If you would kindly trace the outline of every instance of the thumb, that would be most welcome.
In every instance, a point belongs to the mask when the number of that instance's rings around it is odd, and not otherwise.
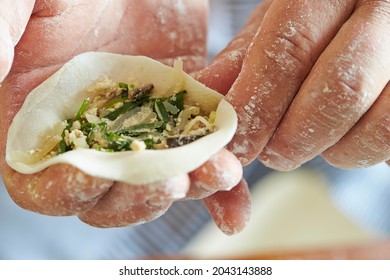
[[[22,35],[25,29],[29,19],[35,3],[35,1],[33,0],[16,1],[10,0],[3,0],[1,5],[0,14],[0,82],[2,82],[10,70],[12,63],[14,55],[14,47],[18,42]]]

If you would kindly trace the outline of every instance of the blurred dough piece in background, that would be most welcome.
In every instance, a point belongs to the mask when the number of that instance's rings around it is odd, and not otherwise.
[[[346,246],[358,246],[371,243],[381,239],[378,235],[360,227],[354,223],[335,207],[329,192],[329,185],[325,178],[317,172],[301,168],[293,172],[284,173],[280,172],[272,172],[256,183],[252,188],[252,217],[246,228],[241,233],[234,236],[227,236],[222,233],[210,222],[187,246],[184,251],[184,255],[196,258],[226,258],[252,255],[255,254],[259,255],[271,252],[302,250],[315,250],[319,248],[340,248]]]

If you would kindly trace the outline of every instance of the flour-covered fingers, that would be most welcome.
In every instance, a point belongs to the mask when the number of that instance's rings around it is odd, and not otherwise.
[[[260,26],[264,16],[272,1],[268,0],[259,4],[254,11],[253,11],[242,29],[224,49],[216,55],[216,56],[212,61],[209,66],[198,72],[193,74],[194,78],[205,84],[209,87],[223,94],[226,94],[237,77],[241,69],[242,63],[247,49]]]
[[[93,226],[102,228],[113,227],[119,227],[139,224],[147,222],[160,216],[166,212],[174,201],[181,199],[186,195],[189,187],[189,179],[187,174],[174,177],[165,181],[147,184],[134,185],[117,182],[103,198],[91,209],[83,213],[79,214],[79,218],[84,222]]]
[[[326,161],[335,166],[346,169],[363,167],[367,167],[390,159],[390,82],[386,87],[374,104],[369,110],[340,141],[325,151],[322,155]]]
[[[14,47],[18,42],[22,35],[25,29],[29,19],[34,6],[34,0],[13,1],[11,0],[3,0],[1,4],[0,15],[0,83],[1,83],[11,68],[14,56]]]
[[[272,138],[264,149],[260,157],[263,163],[268,166],[280,170],[291,170],[306,162],[335,144],[341,139],[368,110],[384,89],[390,78],[390,54],[388,46],[390,45],[390,23],[388,19],[390,4],[383,1],[360,1],[352,15],[344,25],[317,61],[301,88]]]
[[[236,157],[230,152],[225,149],[223,149],[212,157],[205,163],[201,166],[189,174],[191,182],[189,191],[187,194],[186,198],[193,199],[199,199],[210,195],[220,190],[229,190],[238,184],[242,178],[243,172],[242,166]]]
[[[240,232],[246,225],[249,220],[251,212],[251,201],[249,188],[245,180],[241,180],[239,184],[230,191],[219,191],[208,197],[203,199],[203,201],[214,221],[220,230],[227,235],[232,235]]]
[[[21,207],[31,211],[54,216],[59,216],[74,215],[80,212],[85,211],[94,206],[97,202],[109,189],[112,186],[113,182],[109,180],[90,176],[69,165],[60,164],[50,167],[41,172],[35,174],[27,175],[16,172],[8,167],[5,168],[3,179],[9,193],[13,200]]]
[[[228,100],[235,106],[239,119],[239,124],[237,132],[229,148],[241,161],[245,165],[253,161],[269,140],[315,62],[327,45],[350,15],[354,6],[354,1],[334,1],[274,0],[271,5],[263,20],[260,28],[247,52],[241,72],[227,95]]]

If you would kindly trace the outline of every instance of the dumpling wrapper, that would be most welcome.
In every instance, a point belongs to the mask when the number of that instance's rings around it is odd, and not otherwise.
[[[141,56],[128,56],[108,53],[88,52],[75,57],[35,89],[29,94],[20,110],[16,115],[9,129],[6,150],[6,160],[9,166],[21,173],[30,174],[40,171],[54,164],[64,163],[72,165],[90,175],[133,184],[149,183],[166,179],[176,175],[187,173],[196,169],[221,149],[233,138],[237,125],[237,117],[234,109],[220,94],[197,81],[177,67],[169,67],[149,58]],[[216,131],[193,142],[179,147],[160,150],[126,151],[120,152],[104,152],[91,149],[80,149],[69,151],[45,160],[29,163],[29,151],[42,147],[44,142],[51,138],[56,126],[62,121],[74,117],[82,102],[94,93],[87,91],[105,76],[116,82],[128,81],[130,77],[137,80],[142,84],[154,84],[154,96],[172,95],[182,89],[186,89],[185,104],[195,104],[200,107],[203,114],[208,115],[211,111],[216,110],[216,117],[215,121]]]

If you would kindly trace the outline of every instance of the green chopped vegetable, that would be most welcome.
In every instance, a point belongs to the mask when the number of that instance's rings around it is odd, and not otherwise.
[[[60,142],[59,144],[58,153],[59,154],[61,154],[67,151],[67,145],[65,139],[64,141],[64,137]]]
[[[127,93],[126,96],[122,97],[115,98],[111,100],[104,105],[104,108],[110,108],[119,103],[124,102],[128,100],[129,100],[127,96]]]
[[[123,106],[122,106],[118,108],[114,111],[106,115],[105,118],[109,119],[110,120],[114,120],[120,115],[144,103],[149,100],[149,96],[146,96],[141,99],[134,101],[129,101],[124,103]]]
[[[167,101],[164,101],[163,103],[165,108],[168,112],[174,116],[178,114],[180,111],[176,106]]]
[[[169,97],[151,98],[154,85],[148,84],[135,88],[134,84],[122,83],[117,84],[121,90],[119,95],[109,91],[100,95],[94,99],[87,98],[82,103],[74,118],[66,120],[66,126],[61,135],[61,140],[53,152],[59,154],[74,149],[87,147],[106,152],[115,152],[132,150],[132,146],[138,150],[147,149],[156,149],[177,147],[191,142],[207,134],[212,132],[211,126],[215,118],[215,112],[211,112],[209,116],[201,116],[201,121],[194,120],[199,115],[199,110],[194,110],[194,106],[186,107],[184,103],[184,96],[187,92],[183,90]],[[135,141],[141,141],[146,145],[131,144]],[[185,135],[182,131],[191,131],[192,135]],[[90,113],[84,116],[88,108]]]
[[[170,103],[177,107],[180,111],[184,110],[184,94],[188,93],[187,92],[186,90],[183,90],[179,92],[172,96],[168,99]]]
[[[80,120],[82,115],[83,115],[86,110],[88,105],[89,105],[90,101],[90,99],[88,98],[84,100],[80,108],[77,113],[75,118],[76,120]]]
[[[167,111],[161,99],[156,99],[154,100],[155,104],[155,110],[160,120],[161,120],[166,123],[168,123],[170,119]]]
[[[72,126],[74,121],[76,121],[73,119],[70,119],[66,120],[66,122],[67,124],[61,135],[61,139],[62,138],[59,144],[57,151],[58,154],[61,154],[71,149],[70,148],[66,143],[65,138],[65,131],[69,131],[70,130]]]
[[[118,84],[119,88],[122,88],[128,90],[129,88],[129,84],[121,82],[119,83]]]
[[[130,140],[126,140],[122,141],[110,141],[108,144],[108,148],[113,150],[114,151],[120,151],[131,150],[131,148],[130,146],[132,141]]]
[[[153,139],[143,139],[145,140],[141,140],[145,143],[147,149],[152,149],[156,143],[155,143]]]

